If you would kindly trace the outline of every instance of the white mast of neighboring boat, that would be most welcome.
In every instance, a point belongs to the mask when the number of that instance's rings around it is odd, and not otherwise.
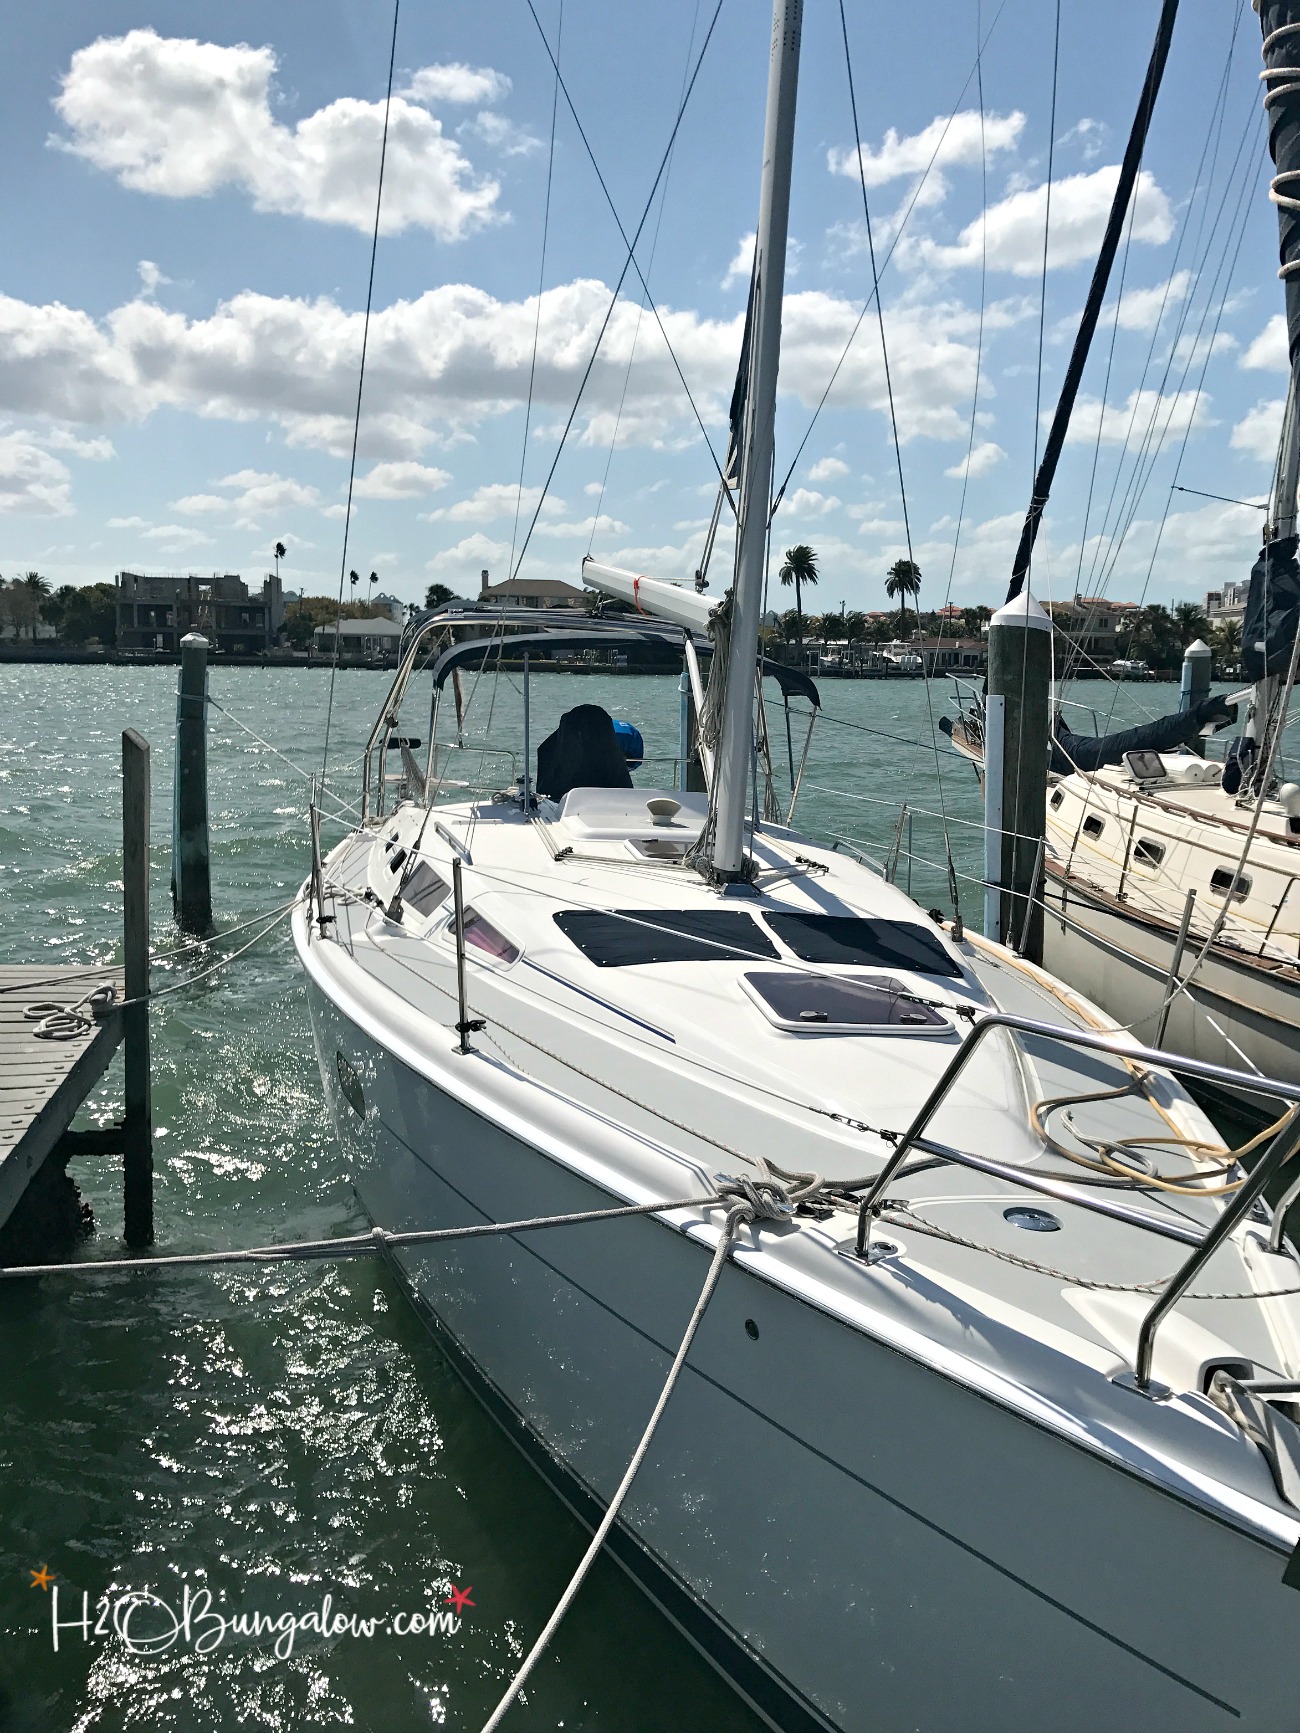
[[[720,879],[736,879],[744,872],[744,825],[749,796],[757,658],[770,507],[776,389],[779,364],[793,142],[803,0],[775,0],[758,227],[755,246],[752,362],[745,418],[725,700],[717,754],[713,870]]]

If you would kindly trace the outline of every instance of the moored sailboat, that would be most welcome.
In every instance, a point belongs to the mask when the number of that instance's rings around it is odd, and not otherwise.
[[[521,775],[479,798],[447,788],[458,748],[437,738],[438,697],[475,649],[449,644],[431,667],[434,727],[423,767],[398,709],[441,630],[436,615],[415,627],[370,741],[362,823],[314,867],[294,924],[325,1091],[365,1209],[384,1228],[486,1226],[628,1204],[644,1214],[397,1253],[398,1276],[469,1384],[582,1520],[594,1526],[619,1486],[719,1247],[728,1256],[661,1424],[608,1540],[612,1553],[772,1726],[784,1729],[1091,1729],[1117,1711],[1144,1729],[1278,1728],[1291,1712],[1300,1579],[1300,1271],[1259,1197],[1300,1143],[1300,1090],[1283,1091],[1271,1143],[1248,1176],[1157,1054],[1113,1033],[1093,1006],[1009,950],[935,921],[869,866],[767,817],[757,796],[755,696],[802,4],[776,0],[738,472],[736,557],[731,591],[720,598],[587,563],[583,580],[643,617],[583,626],[593,639],[678,634],[695,692],[705,791],[634,780],[606,713],[581,705],[534,747],[525,668]],[[694,633],[713,638],[713,665],[704,687]]]

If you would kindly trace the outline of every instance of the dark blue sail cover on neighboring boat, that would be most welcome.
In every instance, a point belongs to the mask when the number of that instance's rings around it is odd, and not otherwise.
[[[1265,544],[1252,570],[1242,628],[1242,665],[1245,676],[1256,681],[1268,675],[1287,674],[1300,620],[1300,567],[1297,563],[1297,537],[1288,535]]]
[[[1055,722],[1050,768],[1053,774],[1068,775],[1072,770],[1090,771],[1109,765],[1122,763],[1127,752],[1145,750],[1160,753],[1188,744],[1207,726],[1225,727],[1237,719],[1237,707],[1226,703],[1222,697],[1211,696],[1189,711],[1174,713],[1145,724],[1101,736],[1074,734],[1059,716]]]

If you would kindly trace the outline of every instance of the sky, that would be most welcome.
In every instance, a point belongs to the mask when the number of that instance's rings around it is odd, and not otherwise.
[[[280,539],[285,587],[332,595],[349,567],[410,602],[436,581],[473,596],[481,572],[578,580],[582,556],[686,581],[702,559],[742,329],[757,206],[770,18],[760,0],[700,0],[503,0],[401,7],[369,334],[364,327],[393,16],[390,4],[62,2],[4,8],[0,38],[0,575],[39,570],[55,585],[111,580],[115,571],[235,571],[257,586]],[[785,487],[772,545],[812,544],[823,575],[809,609],[883,608],[886,569],[908,551],[922,569],[922,605],[997,603],[1003,596],[1036,462],[1077,324],[1155,29],[1158,0],[1061,0],[1026,0],[946,0],[934,7],[845,0],[860,136],[855,141],[838,4],[806,0],[775,462]],[[1287,382],[1276,225],[1260,106],[1258,18],[1245,0],[1184,0],[1135,204],[1034,561],[1039,596],[1184,601],[1249,573],[1264,513],[1177,490],[1266,499]],[[367,345],[351,518],[346,510],[363,336]],[[871,290],[862,180],[881,285],[884,348]],[[709,570],[715,590],[730,581],[725,525]],[[691,67],[700,68],[653,198]],[[643,221],[632,270],[610,202],[629,237]]]

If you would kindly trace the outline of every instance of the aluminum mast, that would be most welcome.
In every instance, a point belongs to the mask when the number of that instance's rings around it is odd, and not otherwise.
[[[792,156],[803,0],[774,0],[772,37],[759,217],[754,260],[755,317],[750,384],[746,409],[729,653],[717,764],[712,872],[721,880],[744,876],[744,826],[749,794],[757,656],[770,505],[776,388],[779,363]]]

